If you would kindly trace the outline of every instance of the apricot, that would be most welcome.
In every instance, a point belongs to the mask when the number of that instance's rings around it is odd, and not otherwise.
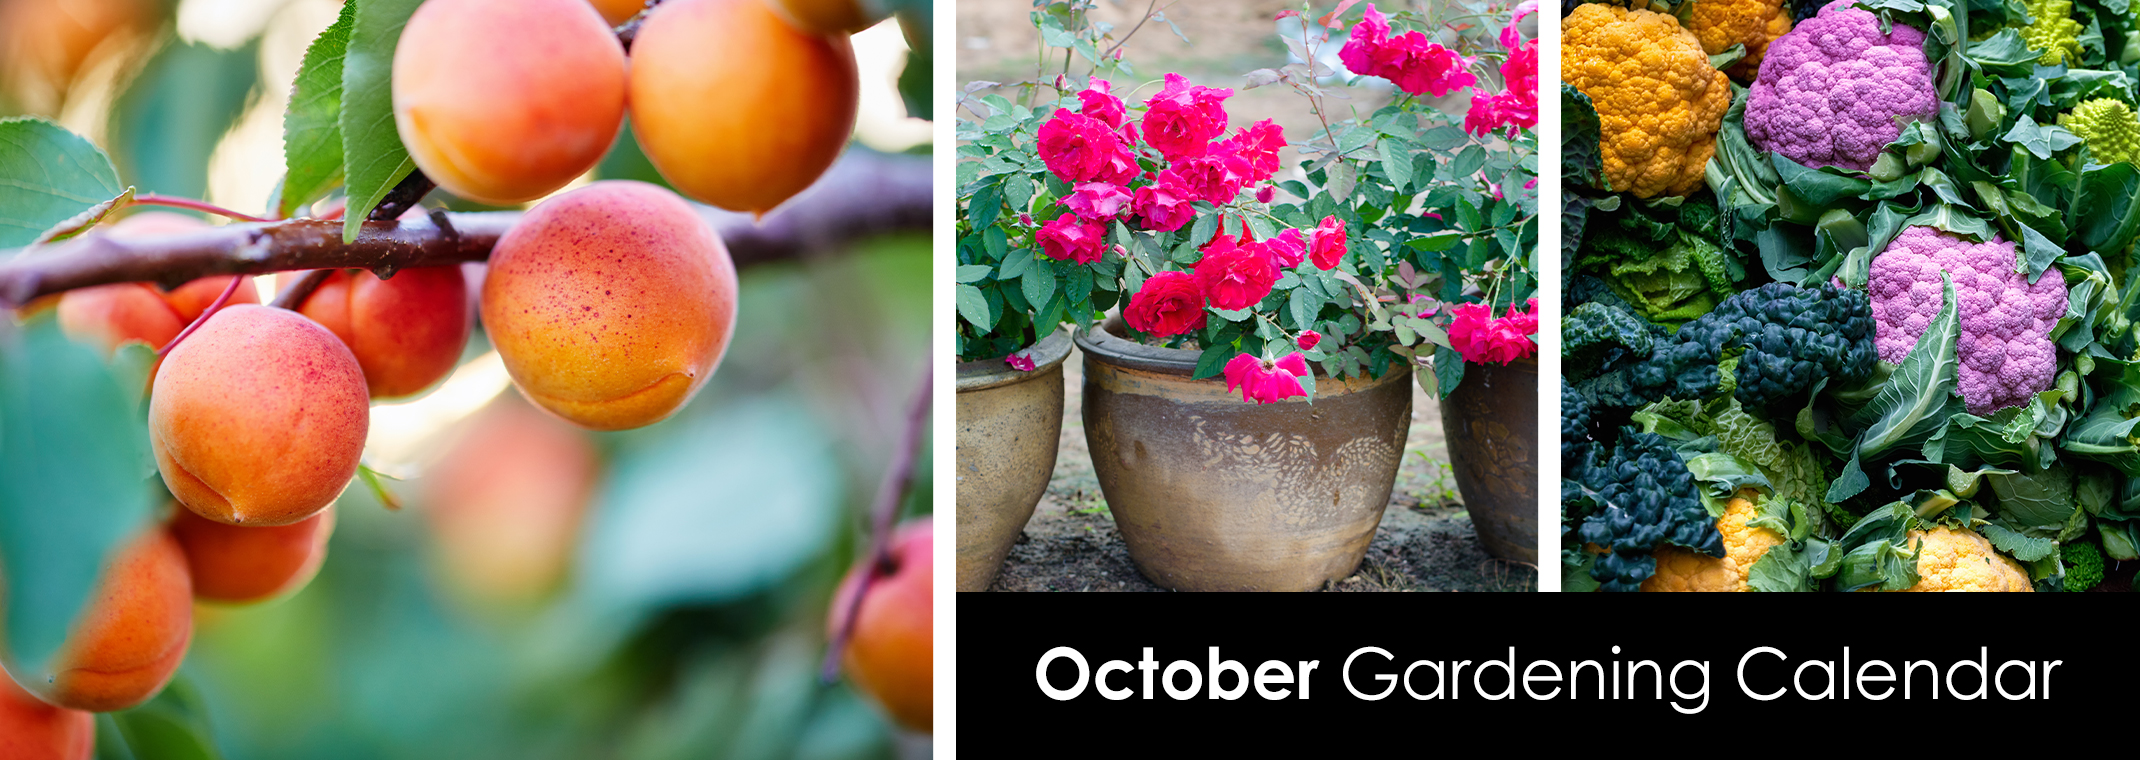
[[[473,320],[466,283],[459,265],[405,269],[384,280],[365,270],[342,270],[334,273],[300,305],[299,312],[326,328],[350,348],[363,371],[372,398],[394,399],[413,395],[434,385],[453,370],[469,338]]]
[[[850,34],[862,31],[881,21],[889,15],[889,10],[881,0],[764,0],[770,9],[799,30],[821,35]]]
[[[205,519],[186,509],[178,509],[170,524],[173,536],[184,549],[196,599],[238,604],[256,602],[280,596],[307,585],[324,560],[335,519],[332,506],[302,520],[286,526],[233,526]]]
[[[543,597],[560,583],[568,568],[598,473],[599,454],[583,432],[543,413],[517,398],[505,395],[469,420],[461,436],[425,477],[423,510],[435,534],[438,558],[449,581],[476,597],[504,602],[525,602]]]
[[[110,353],[123,343],[134,339],[160,349],[195,319],[226,289],[234,275],[199,278],[170,291],[146,282],[121,283],[70,290],[61,296],[57,312],[59,326],[70,339]],[[120,239],[181,233],[209,229],[209,224],[194,217],[164,212],[148,212],[133,215],[113,226],[107,234]],[[233,294],[229,303],[259,303],[255,285],[247,277]]]
[[[613,27],[622,24],[646,8],[646,0],[592,0],[592,4],[607,23]]]
[[[103,712],[127,709],[148,700],[164,687],[178,668],[192,636],[192,590],[184,553],[168,531],[158,526],[130,542],[107,565],[90,600],[46,672],[20,682],[43,702],[70,709]]]
[[[933,601],[932,520],[922,516],[898,527],[889,550],[890,571],[872,581],[857,613],[857,620],[844,656],[845,671],[857,688],[878,702],[903,727],[925,733],[933,732]],[[836,633],[845,622],[850,602],[868,564],[867,556],[847,574],[835,595],[828,630]]]
[[[48,92],[38,92],[64,102],[72,84],[99,60],[120,52],[159,22],[159,8],[144,0],[7,0],[0,3],[0,75],[0,80],[34,76]],[[9,82],[19,91],[25,83]]]
[[[620,132],[626,101],[626,56],[612,30],[586,0],[429,0],[412,13],[397,44],[392,69],[392,100],[398,132],[417,166],[438,185],[459,196],[492,205],[515,204],[546,196],[596,166]]]
[[[551,198],[529,211],[493,248],[480,300],[483,324],[516,385],[534,404],[582,427],[599,430],[631,429],[663,420],[684,405],[714,371],[732,336],[737,306],[735,267],[717,234],[679,196],[653,185],[630,181],[603,181]]]
[[[287,526],[310,517],[332,503],[355,474],[368,431],[369,407],[363,372],[349,349],[328,330],[292,311],[256,305],[241,305],[220,310],[167,355],[157,372],[149,412],[150,441],[164,482],[179,501],[200,516],[226,525]]]
[[[670,0],[656,7],[644,22],[633,45],[630,78],[632,128],[642,149],[663,177],[684,194],[721,208],[761,215],[807,188],[835,161],[853,132],[858,104],[859,79],[853,51],[846,36],[807,34],[782,21],[760,0]]]
[[[90,760],[94,751],[94,717],[91,713],[48,705],[26,691],[5,674],[0,674],[0,757],[22,760]]]

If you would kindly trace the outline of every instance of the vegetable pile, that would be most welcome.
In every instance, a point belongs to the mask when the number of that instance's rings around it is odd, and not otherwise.
[[[1562,588],[1617,591],[2076,591],[2131,588],[2140,554],[2140,305],[2127,278],[2140,228],[2140,32],[2128,0],[2033,0],[1993,3],[1922,0],[1625,0],[1563,6]]]

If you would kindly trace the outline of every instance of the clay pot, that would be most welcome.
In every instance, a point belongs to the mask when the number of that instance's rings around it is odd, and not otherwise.
[[[1260,406],[1225,388],[1223,377],[1191,380],[1199,352],[1133,344],[1108,331],[1124,331],[1119,318],[1098,329],[1080,331],[1075,339],[1084,353],[1083,417],[1096,475],[1133,562],[1148,579],[1169,589],[1202,591],[1309,591],[1354,573],[1372,539],[1390,497],[1404,448],[1411,406],[1409,369],[1399,366],[1380,379],[1320,379],[1314,404],[1298,399]]]
[[[1482,547],[1492,556],[1536,565],[1538,518],[1537,361],[1534,356],[1505,365],[1467,364],[1460,384],[1439,404],[1455,480]]]
[[[957,364],[956,506],[957,591],[983,591],[991,584],[1008,552],[1033,513],[1048,484],[1056,462],[1064,402],[1063,364],[1072,345],[1068,329],[1058,329],[1029,350],[1036,369],[1029,372],[1014,369],[1001,358]]]

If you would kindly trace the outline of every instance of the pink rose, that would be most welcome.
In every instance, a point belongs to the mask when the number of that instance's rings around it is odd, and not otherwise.
[[[1504,127],[1514,129],[1535,127],[1538,119],[1538,40],[1529,40],[1516,49],[1500,68],[1506,87],[1504,91],[1490,95],[1474,87],[1470,108],[1465,117],[1464,128],[1473,134],[1483,135]]]
[[[1139,172],[1135,155],[1105,123],[1084,115],[1061,110],[1038,130],[1037,150],[1050,171],[1065,182],[1077,183],[1097,180],[1117,184],[1126,184]]]
[[[1309,246],[1310,256],[1317,267],[1326,271],[1335,268],[1347,252],[1347,235],[1344,223],[1333,216],[1326,216],[1309,237]]]
[[[1266,118],[1223,142],[1223,146],[1247,162],[1250,168],[1250,182],[1259,182],[1267,180],[1280,168],[1279,150],[1286,145],[1282,128],[1272,120]]]
[[[1192,86],[1186,78],[1178,74],[1168,73],[1162,91],[1146,101],[1147,112],[1143,120],[1145,141],[1171,161],[1202,156],[1209,150],[1211,141],[1222,135],[1226,129],[1227,117],[1222,101],[1233,94],[1232,89]]]
[[[1313,330],[1303,330],[1296,340],[1296,345],[1303,350],[1312,350],[1320,341],[1322,337],[1319,333]]]
[[[1135,192],[1132,208],[1144,229],[1156,231],[1172,231],[1180,229],[1194,218],[1193,195],[1177,185],[1156,184],[1142,187]]]
[[[1102,182],[1091,182],[1076,185],[1072,195],[1062,200],[1062,205],[1083,219],[1095,221],[1113,220],[1131,201],[1131,194],[1120,186]]]
[[[1106,224],[1095,221],[1085,221],[1073,214],[1065,214],[1048,223],[1038,232],[1037,237],[1045,255],[1056,260],[1073,260],[1081,264],[1098,263],[1104,256],[1104,245],[1107,229]]]
[[[1298,229],[1288,228],[1263,244],[1265,249],[1281,269],[1287,269],[1298,265],[1306,258],[1308,242]]]
[[[1251,307],[1269,295],[1281,271],[1245,230],[1239,239],[1220,234],[1204,246],[1202,259],[1193,267],[1198,283],[1206,297],[1216,309],[1237,310]]]
[[[1257,202],[1261,204],[1270,204],[1275,196],[1275,185],[1269,183],[1265,183],[1258,188],[1255,195]]]
[[[1529,301],[1532,312],[1520,315],[1511,305],[1507,316],[1498,319],[1492,318],[1490,307],[1482,303],[1465,303],[1453,307],[1449,336],[1452,346],[1467,362],[1504,364],[1535,354],[1537,346],[1529,335],[1535,334],[1537,327],[1536,298]]]
[[[1126,120],[1126,106],[1121,100],[1111,94],[1111,85],[1106,79],[1092,78],[1088,89],[1081,91],[1077,94],[1081,105],[1080,109],[1083,114],[1103,122],[1114,128],[1121,128]]]
[[[1429,40],[1418,30],[1391,38],[1387,19],[1370,3],[1361,22],[1340,51],[1340,59],[1349,70],[1356,74],[1386,78],[1404,92],[1442,97],[1451,91],[1472,85],[1477,79],[1466,70],[1472,60]]]
[[[1033,372],[1036,366],[1030,355],[1030,351],[1008,354],[1004,360],[1013,368],[1023,372]]]
[[[1294,352],[1274,361],[1260,358],[1250,354],[1241,354],[1227,364],[1223,371],[1229,391],[1239,390],[1242,394],[1244,402],[1273,403],[1289,398],[1307,396],[1297,378],[1307,376],[1309,370],[1301,353]]]
[[[1230,202],[1237,196],[1245,181],[1248,164],[1237,157],[1215,152],[1200,157],[1178,161],[1160,174],[1159,184],[1170,184],[1182,189],[1192,198],[1220,205]]]
[[[1205,327],[1206,318],[1203,295],[1194,278],[1188,273],[1177,271],[1162,271],[1147,279],[1137,293],[1132,295],[1122,315],[1131,328],[1161,337],[1183,334]]]

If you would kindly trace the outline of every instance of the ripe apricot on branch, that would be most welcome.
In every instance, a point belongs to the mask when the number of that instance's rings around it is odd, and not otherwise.
[[[511,603],[537,600],[555,588],[566,574],[598,473],[598,452],[583,432],[538,410],[517,397],[502,396],[471,419],[463,436],[425,476],[423,510],[432,528],[444,574],[455,586],[481,599]]]
[[[535,404],[582,427],[600,430],[632,429],[662,420],[681,408],[713,372],[731,339],[736,312],[737,282],[733,263],[718,236],[680,197],[656,186],[632,181],[603,181],[552,198],[530,210],[493,248],[480,301],[484,326],[516,385]]]
[[[130,708],[152,698],[170,680],[183,658],[192,635],[192,591],[184,553],[166,529],[157,526],[123,548],[105,568],[94,593],[44,675],[23,679],[22,684],[45,702],[70,709],[105,712]]]
[[[17,684],[6,673],[0,673],[0,757],[28,760],[89,760],[94,754],[94,716],[87,712],[57,707],[42,702]]]
[[[924,516],[898,527],[889,549],[891,570],[873,581],[858,611],[855,626],[844,656],[845,672],[859,690],[873,697],[899,724],[913,731],[931,732],[933,723],[933,670],[932,521]],[[865,556],[848,574],[835,594],[829,625],[835,633],[842,627],[862,573],[868,570],[869,559]]]
[[[387,399],[406,397],[429,388],[452,371],[467,342],[472,320],[466,283],[459,265],[406,269],[383,281],[368,271],[336,271],[301,304],[300,312],[329,330],[350,349],[361,366],[372,398]]]
[[[797,29],[811,33],[825,35],[858,33],[881,21],[889,15],[884,3],[879,0],[763,0],[773,10]]]
[[[334,523],[334,511],[331,507],[291,525],[267,527],[232,526],[203,518],[186,509],[178,509],[171,523],[171,532],[184,550],[196,598],[227,603],[249,603],[269,599],[304,586],[315,575],[324,558]]]
[[[215,276],[197,279],[168,292],[149,282],[121,283],[71,290],[62,296],[56,313],[63,333],[75,341],[110,352],[126,341],[138,340],[160,349],[195,319],[225,290],[233,276]],[[119,239],[151,235],[175,234],[209,228],[198,218],[167,212],[138,213],[114,225],[108,234]],[[228,303],[258,303],[257,291],[250,281],[242,282]]]
[[[169,353],[158,370],[149,411],[150,440],[162,476],[173,495],[197,515],[226,524],[256,526],[286,525],[303,520],[329,505],[354,476],[368,431],[369,407],[363,373],[349,349],[328,330],[294,312],[265,306],[241,305],[219,311]]]
[[[399,133],[415,163],[428,177],[455,195],[490,204],[521,203],[549,194],[595,166],[619,133],[625,109],[626,60],[623,48],[599,14],[584,0],[429,0],[410,17],[396,47],[392,72],[393,108]]]
[[[763,214],[807,188],[834,162],[852,134],[859,99],[859,79],[851,45],[844,35],[826,36],[801,33],[773,14],[761,0],[667,0],[648,15],[634,42],[630,78],[633,131],[646,155],[665,178],[684,194],[724,209]]]

